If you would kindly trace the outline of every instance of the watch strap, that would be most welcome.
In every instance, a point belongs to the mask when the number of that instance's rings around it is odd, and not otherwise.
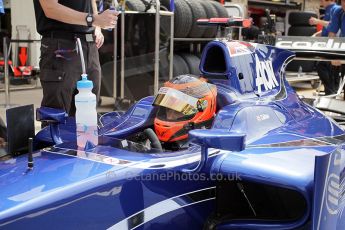
[[[90,13],[88,13],[85,19],[87,24],[87,26],[92,27],[92,26],[94,19],[92,14]]]

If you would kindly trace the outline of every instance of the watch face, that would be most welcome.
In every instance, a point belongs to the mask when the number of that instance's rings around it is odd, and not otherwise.
[[[93,24],[94,19],[92,14],[88,14],[85,19],[87,24],[87,26],[92,27],[92,22]]]
[[[87,22],[91,23],[93,21],[93,17],[91,16],[87,16],[86,21],[87,19]]]

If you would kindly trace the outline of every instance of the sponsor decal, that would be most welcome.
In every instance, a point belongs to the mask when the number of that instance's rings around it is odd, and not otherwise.
[[[272,62],[271,60],[261,61],[259,59],[257,55],[255,55],[256,63],[256,84],[259,95],[262,91],[262,86],[264,91],[271,90],[279,85],[274,73]]]
[[[326,206],[327,210],[330,215],[337,215],[340,210],[341,212],[339,202],[341,199],[342,194],[341,190],[340,181],[341,181],[338,173],[337,174],[337,170],[333,170],[333,173],[330,173],[327,179],[326,188],[326,198],[325,196],[326,202]],[[341,156],[341,152],[340,151],[334,153],[331,160],[331,168],[335,169],[339,169],[340,166],[341,168],[342,161]]]
[[[345,42],[337,41],[340,39],[334,40],[336,39],[332,39],[322,40],[324,41],[310,39],[306,41],[303,41],[299,40],[295,41],[295,39],[287,40],[289,39],[287,36],[286,40],[283,40],[279,39],[276,43],[276,47],[287,49],[298,50],[305,50],[334,51],[345,51]]]
[[[257,115],[256,117],[257,121],[261,122],[262,121],[269,119],[271,117],[267,114],[260,114],[262,115]]]
[[[343,175],[345,163],[344,153],[345,154],[344,149],[339,148],[331,153],[323,156],[317,156],[315,167],[315,172],[314,205],[314,212],[313,229],[332,229],[337,230],[344,229],[345,222],[344,209],[344,175]],[[339,140],[338,136],[335,141]]]
[[[326,206],[329,214],[334,215],[338,213],[339,194],[339,186],[340,188],[339,180],[339,176],[338,176],[335,174],[330,174],[327,181],[327,187]]]
[[[229,51],[230,56],[232,57],[241,55],[250,54],[254,52],[255,47],[253,47],[250,43],[234,42],[227,42],[227,46]]]

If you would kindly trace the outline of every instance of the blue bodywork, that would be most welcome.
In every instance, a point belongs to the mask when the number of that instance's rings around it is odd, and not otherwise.
[[[301,101],[285,79],[285,66],[294,56],[293,52],[269,46],[235,41],[219,40],[210,42],[205,48],[200,63],[201,76],[217,86],[217,112],[211,129],[191,133],[191,143],[189,147],[176,152],[150,150],[144,151],[126,139],[152,126],[157,109],[152,105],[153,97],[145,97],[124,113],[112,112],[100,117],[99,145],[86,151],[79,149],[76,145],[75,120],[69,117],[61,123],[61,116],[57,119],[59,133],[56,138],[56,128],[44,128],[35,136],[34,169],[27,169],[27,155],[0,160],[0,229],[41,228],[60,229],[201,229],[206,226],[211,229],[345,229],[344,194],[345,159],[344,154],[344,130],[324,114]]]

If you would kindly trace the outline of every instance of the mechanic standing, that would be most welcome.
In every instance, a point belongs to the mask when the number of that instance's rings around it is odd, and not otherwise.
[[[340,38],[341,37],[345,37],[345,12],[344,14],[345,6],[345,0],[341,0],[341,7],[336,8],[333,13],[332,17],[331,15],[331,20],[327,28],[329,32],[328,35],[330,37],[336,37],[338,33]],[[344,76],[345,70],[345,66],[341,64],[340,60],[336,60],[331,62],[332,63],[333,73],[334,78],[338,79],[339,82],[340,77]]]
[[[317,70],[319,77],[321,80],[324,86],[325,90],[325,95],[335,94],[337,91],[338,86],[339,82],[339,78],[337,77],[335,78],[333,73],[332,71],[332,67],[330,62],[320,61],[322,62],[318,62],[317,66]],[[327,37],[329,32],[327,28],[328,25],[331,20],[331,18],[334,13],[335,9],[340,8],[336,4],[334,0],[320,0],[320,5],[325,8],[325,14],[323,18],[323,20],[312,17],[309,20],[309,24],[312,25],[317,25],[319,24],[323,26],[322,30],[314,34],[313,36],[318,36]]]
[[[107,10],[98,15],[96,0],[34,0],[34,6],[35,10],[37,31],[42,37],[41,43],[40,72],[40,79],[43,90],[43,97],[41,106],[63,109],[71,116],[75,115],[74,95],[76,94],[76,83],[81,77],[82,70],[80,58],[77,49],[76,39],[80,37],[85,57],[86,70],[89,79],[93,81],[94,86],[93,91],[99,99],[101,70],[99,60],[98,48],[103,45],[104,39],[101,29],[115,28],[117,21],[117,12],[113,10]]]

